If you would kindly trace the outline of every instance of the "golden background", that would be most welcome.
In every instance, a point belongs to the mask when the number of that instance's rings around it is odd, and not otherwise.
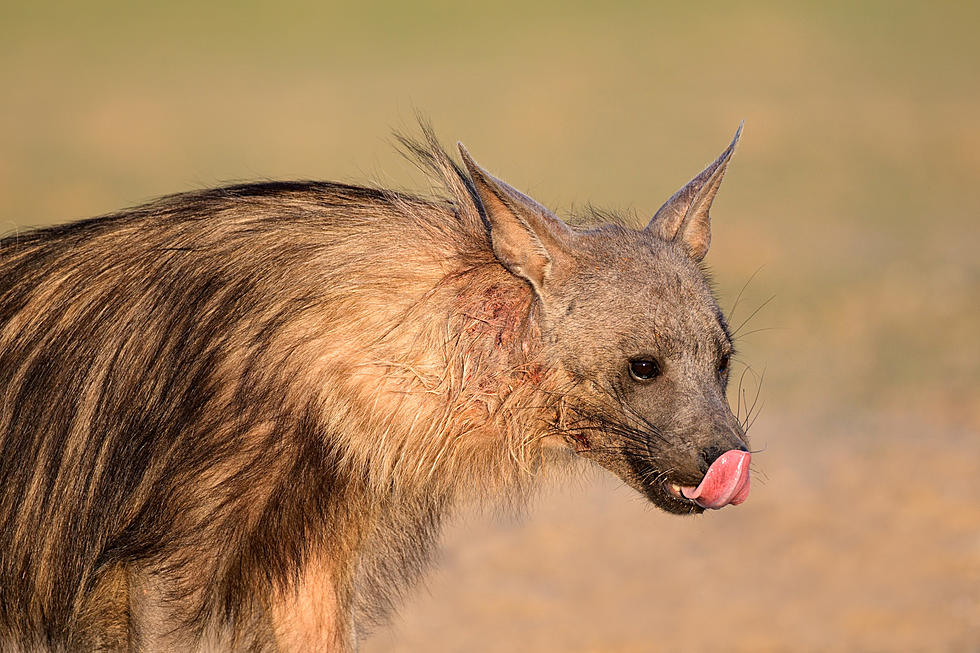
[[[588,203],[634,213],[638,224],[723,149],[742,118],[746,130],[713,211],[713,246],[708,258],[726,311],[749,279],[731,322],[744,325],[739,343],[749,400],[763,371],[760,414],[750,434],[757,449],[753,493],[746,505],[688,520],[661,514],[603,472],[545,491],[525,519],[470,514],[449,529],[440,565],[392,623],[362,646],[375,651],[977,651],[980,647],[980,125],[980,4],[964,2],[642,3],[495,2],[335,3],[174,2],[149,4],[94,2],[0,4],[0,233],[104,213],[163,194],[239,180],[297,178],[367,181],[425,192],[429,187],[392,149],[391,129],[413,131],[416,111],[427,114],[448,146],[461,139],[484,166],[561,213]]]

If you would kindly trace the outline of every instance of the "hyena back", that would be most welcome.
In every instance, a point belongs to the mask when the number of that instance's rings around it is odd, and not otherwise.
[[[641,232],[616,224],[571,228],[539,204],[482,170],[461,147],[464,167],[452,161],[427,129],[424,141],[403,144],[445,186],[444,198],[425,199],[391,191],[320,182],[248,184],[171,196],[118,214],[8,237],[0,243],[0,642],[2,650],[349,650],[423,571],[444,517],[458,503],[487,496],[522,501],[543,471],[583,457],[607,467],[668,512],[691,513],[743,501],[748,491],[746,440],[724,397],[732,340],[700,266],[710,241],[708,210],[736,143],[668,201]]]

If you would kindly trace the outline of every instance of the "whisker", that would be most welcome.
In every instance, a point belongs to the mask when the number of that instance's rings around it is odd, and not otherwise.
[[[734,317],[735,311],[744,292],[753,280],[766,265],[762,264],[754,271],[743,285],[738,293],[734,302],[729,312],[729,321]]]
[[[757,314],[776,298],[776,295],[774,294],[767,299],[758,307],[736,328],[732,334],[733,338],[738,335],[742,328]]]
[[[742,339],[743,339],[750,335],[765,331],[784,330],[788,329],[785,327],[761,327],[763,328],[754,329],[738,335]]]

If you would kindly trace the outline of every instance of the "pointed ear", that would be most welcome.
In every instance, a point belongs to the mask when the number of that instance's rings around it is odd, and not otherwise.
[[[480,206],[488,225],[493,252],[502,265],[514,274],[528,281],[539,295],[545,284],[569,264],[568,242],[573,233],[567,225],[543,206],[487,172],[474,161],[462,144],[458,143],[460,154],[472,180]]]
[[[699,262],[705,257],[710,243],[710,223],[709,210],[716,194],[740,136],[743,124],[740,124],[730,145],[714,162],[677,192],[657,211],[646,228],[646,232],[651,232],[666,241],[677,241],[683,244],[692,258]]]

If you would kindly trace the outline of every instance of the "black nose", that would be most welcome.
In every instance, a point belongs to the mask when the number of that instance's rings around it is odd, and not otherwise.
[[[744,445],[740,444],[736,447],[724,446],[710,446],[701,450],[700,455],[700,464],[702,472],[706,472],[713,462],[726,452],[734,449],[742,451],[748,451]]]

